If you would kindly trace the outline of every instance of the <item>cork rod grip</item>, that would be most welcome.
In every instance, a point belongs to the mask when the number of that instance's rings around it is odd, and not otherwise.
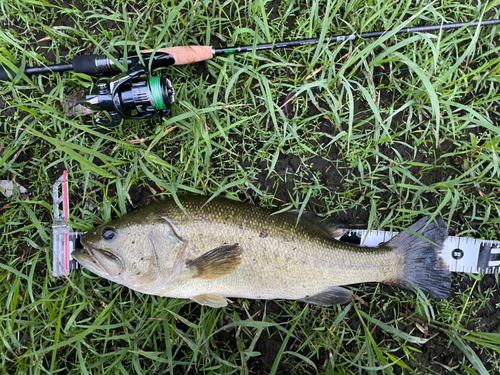
[[[206,60],[213,58],[212,46],[179,46],[177,47],[161,48],[156,51],[170,54],[175,60],[175,65],[184,65]],[[148,50],[142,50],[141,53],[152,53],[156,50],[150,49]]]

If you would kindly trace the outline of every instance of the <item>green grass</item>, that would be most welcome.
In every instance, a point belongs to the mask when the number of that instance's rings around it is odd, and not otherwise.
[[[219,311],[184,301],[138,294],[81,270],[64,280],[51,277],[52,185],[65,168],[70,172],[71,223],[74,230],[87,230],[150,201],[172,195],[201,194],[247,198],[265,207],[309,209],[369,228],[401,229],[425,215],[442,215],[455,235],[500,240],[500,173],[499,169],[500,113],[500,43],[498,27],[400,36],[389,34],[382,38],[223,57],[200,64],[163,69],[175,85],[177,102],[171,117],[143,122],[127,121],[107,135],[96,131],[89,118],[68,118],[65,102],[92,82],[83,74],[54,74],[0,86],[0,180],[14,180],[29,190],[29,196],[0,197],[0,372],[11,374],[186,374],[289,374],[392,374],[482,374],[500,372],[499,299],[499,276],[454,275],[452,297],[440,301],[379,285],[357,285],[352,288],[359,298],[344,306],[321,308],[292,301],[239,301]],[[500,1],[475,2],[346,1],[338,2],[294,1],[190,2],[120,2],[83,1],[74,5],[41,1],[1,0],[0,5],[0,62],[20,62],[28,66],[64,62],[84,52],[109,53],[162,46],[247,44],[422,25],[500,18]],[[284,102],[291,98],[290,114],[285,114]]]

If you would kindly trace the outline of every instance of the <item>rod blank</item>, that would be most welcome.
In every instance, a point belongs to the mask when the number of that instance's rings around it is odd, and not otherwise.
[[[254,46],[251,45],[218,49],[214,49],[214,56],[228,54],[252,52],[255,48],[256,51],[295,47],[306,45],[311,45],[320,43],[320,38],[313,38],[311,39],[305,39],[288,41],[284,41],[273,43],[262,44]],[[456,29],[464,27],[474,27],[479,26],[481,27],[492,26],[500,24],[500,19],[493,20],[456,23],[437,25],[406,28],[397,31],[395,35],[405,34],[406,33],[429,32],[443,30]],[[354,40],[360,38],[367,39],[380,37],[392,31],[390,30],[370,32],[358,34],[352,34],[339,36],[327,37],[323,38],[323,43],[329,43],[340,42],[348,40]]]

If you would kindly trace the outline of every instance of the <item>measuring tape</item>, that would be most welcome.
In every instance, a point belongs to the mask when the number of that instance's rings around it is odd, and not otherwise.
[[[500,272],[500,241],[495,241],[461,237],[449,236],[444,242],[441,256],[451,272],[461,272],[477,274],[491,274]],[[365,230],[349,230],[339,239],[357,243],[364,246],[377,247],[382,243],[386,242],[398,234],[400,232],[393,232],[373,230],[369,231]]]
[[[473,238],[449,236],[444,243],[441,256],[451,272],[463,272],[477,274],[491,274],[500,272],[500,242]],[[80,247],[79,238],[86,232],[72,232],[68,223],[69,213],[68,180],[68,174],[66,170],[53,186],[54,217],[53,232],[53,277],[69,276],[70,270],[82,268],[71,255],[74,249]],[[373,230],[347,230],[339,239],[348,242],[359,244],[363,246],[376,247],[396,236],[399,232],[393,232]]]

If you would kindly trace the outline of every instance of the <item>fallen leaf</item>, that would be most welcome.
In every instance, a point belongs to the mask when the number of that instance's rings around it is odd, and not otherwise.
[[[295,97],[295,93],[293,91],[288,93],[283,101],[280,105],[280,108],[282,108],[284,113],[287,118],[289,117],[293,110],[293,106],[292,101]]]
[[[322,71],[325,66],[324,65],[314,71],[305,78],[306,81],[310,79],[320,72]]]
[[[2,193],[5,197],[9,198],[13,195],[14,189],[14,184],[21,194],[21,198],[24,199],[28,197],[28,193],[27,189],[17,183],[11,181],[5,180],[0,180],[0,193]]]
[[[80,116],[84,116],[92,114],[92,110],[86,107],[81,104],[81,99],[83,96],[83,92],[79,92],[76,96],[70,97],[66,100],[67,110],[67,116],[71,118],[77,117]]]

